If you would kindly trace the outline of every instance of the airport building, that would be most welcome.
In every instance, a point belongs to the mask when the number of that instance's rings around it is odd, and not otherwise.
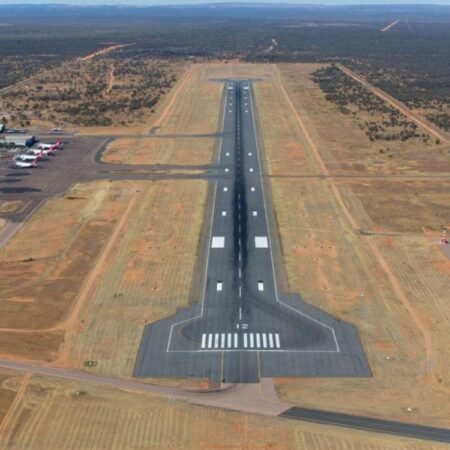
[[[10,135],[6,135],[4,138],[3,142],[7,143],[12,144],[19,147],[31,147],[36,141],[36,140],[35,136],[31,135],[17,134],[12,134]]]

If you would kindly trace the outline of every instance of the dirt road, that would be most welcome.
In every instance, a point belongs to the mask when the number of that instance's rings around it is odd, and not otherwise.
[[[119,44],[110,46],[97,51],[91,53],[83,57],[80,57],[79,60],[83,61],[87,61],[101,55],[103,55],[112,51],[122,48],[130,46],[135,45],[134,43],[130,43],[128,44]]]
[[[395,108],[401,111],[406,116],[442,142],[445,143],[449,142],[448,138],[432,124],[424,118],[413,112],[405,105],[385,92],[369,83],[366,79],[358,75],[350,69],[342,64],[338,64],[338,67],[346,74],[356,81],[360,83],[371,92]]]
[[[380,30],[382,32],[386,32],[388,31],[400,22],[400,20],[397,20],[391,23],[387,26]]]

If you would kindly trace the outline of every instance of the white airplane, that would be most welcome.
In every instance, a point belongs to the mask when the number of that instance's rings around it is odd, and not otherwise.
[[[42,153],[45,157],[49,155],[54,153],[54,150],[41,150],[36,148],[32,148],[28,150],[27,155],[39,155]],[[20,154],[19,156],[21,156]]]
[[[33,155],[25,154],[17,155],[14,157],[14,161],[35,161],[41,159],[43,159],[45,156],[44,151],[41,150],[37,155]]]
[[[32,148],[26,153],[30,154],[35,155],[40,155],[41,153],[46,157],[51,154],[52,155],[56,153],[57,147],[54,145],[49,148],[45,150],[44,150],[37,148]]]
[[[19,168],[33,168],[37,166],[37,164],[36,159],[31,162],[22,161],[16,160],[14,162],[16,167]]]
[[[60,141],[58,141],[53,144],[49,144],[43,143],[38,144],[38,149],[45,150],[56,148],[61,150],[63,147],[63,143]]]

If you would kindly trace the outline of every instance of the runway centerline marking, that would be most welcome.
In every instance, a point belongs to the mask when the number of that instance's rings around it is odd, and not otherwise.
[[[281,301],[278,296],[277,286],[274,267],[272,251],[270,243],[270,233],[268,233],[268,240],[266,236],[267,245],[259,248],[269,248],[270,254],[270,260],[273,275],[275,296],[276,301],[285,307],[332,331],[337,350],[305,350],[289,349],[281,351],[295,352],[318,353],[340,352],[334,329],[324,323]],[[208,273],[209,257],[209,250],[208,252],[206,265],[204,291],[201,306],[200,315],[195,317],[186,319],[171,325],[167,347],[167,352],[191,352],[191,350],[171,350],[170,345],[173,328],[179,324],[189,322],[203,316],[206,291],[206,278]],[[253,120],[253,130],[255,137],[255,143],[257,150],[256,154],[258,163],[257,173],[259,173],[259,179],[260,179],[266,223],[264,225],[268,228],[267,212],[264,188],[262,181],[262,175],[260,171],[260,166],[258,146],[258,140],[256,134],[255,116],[252,114],[250,120]],[[214,211],[216,204],[217,181],[215,184],[213,213],[212,213],[210,233],[212,233],[212,229],[214,224]],[[280,342],[278,334],[275,334],[275,347],[280,350]],[[258,348],[261,348],[260,333],[256,333],[256,343]],[[220,140],[219,162],[223,148],[223,138],[221,135]],[[239,338],[237,333],[234,333],[234,347],[237,348]],[[240,136],[237,140],[237,145],[240,149]],[[242,286],[239,286],[239,293],[242,297]],[[251,109],[253,109],[252,97],[250,96]],[[256,188],[252,186],[250,191],[255,192]],[[224,192],[228,192],[228,187],[223,187]],[[224,248],[224,241],[223,246],[215,247],[211,246],[211,248]],[[221,118],[225,122],[225,113]],[[239,259],[241,262],[241,253],[239,250]],[[214,236],[221,238],[225,239],[225,236]],[[240,126],[237,122],[237,129],[240,130]],[[239,240],[239,247],[242,246],[240,238]],[[240,113],[238,109],[237,113],[238,118]],[[208,339],[208,345],[211,338],[211,335]],[[248,156],[253,156],[250,151]],[[238,230],[241,231],[240,225]],[[248,87],[243,89],[249,89]]]

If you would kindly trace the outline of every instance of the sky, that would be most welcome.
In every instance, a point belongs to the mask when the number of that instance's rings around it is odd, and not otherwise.
[[[450,0],[240,0],[148,0],[0,0],[0,4],[48,4],[52,3],[78,5],[163,5],[177,5],[196,4],[219,3],[256,3],[289,4],[329,5],[339,5],[362,4],[366,5],[385,4],[411,4],[434,5],[450,5]]]

